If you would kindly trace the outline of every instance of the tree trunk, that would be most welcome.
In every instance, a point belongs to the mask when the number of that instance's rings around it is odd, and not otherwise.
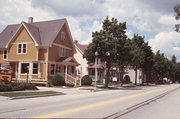
[[[135,68],[135,85],[137,85],[137,68]]]
[[[107,88],[110,80],[110,70],[111,66],[110,68],[110,63],[107,63],[106,66],[107,69],[106,74],[105,87],[106,88]]]
[[[123,84],[123,79],[124,71],[124,67],[119,67],[120,71],[120,75],[121,87]]]
[[[144,72],[142,70],[142,85],[144,85]]]
[[[110,80],[110,68],[107,68],[106,77],[105,84],[105,88],[107,88]]]

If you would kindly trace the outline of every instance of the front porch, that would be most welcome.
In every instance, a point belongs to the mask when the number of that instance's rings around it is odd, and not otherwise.
[[[64,77],[66,83],[72,84],[75,86],[79,86],[81,85],[81,81],[79,76],[78,75],[76,68],[79,64],[77,62],[73,57],[62,57],[55,62],[36,61],[18,61],[6,62],[3,64],[0,65],[8,65],[12,67],[12,72],[11,76],[13,81],[22,82],[26,82],[42,84],[48,84],[48,80],[50,80],[52,79],[54,75],[58,74]]]

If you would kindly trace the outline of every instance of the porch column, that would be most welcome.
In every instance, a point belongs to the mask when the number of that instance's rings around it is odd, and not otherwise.
[[[67,65],[66,63],[65,75],[65,82],[67,79],[67,74],[68,70],[67,72],[68,68],[67,70]]]
[[[21,68],[21,64],[22,63],[18,62],[18,67],[19,65],[18,70],[18,80],[20,80]]]
[[[45,75],[47,76],[45,76],[47,83],[48,81],[48,62],[46,62],[46,66]]]
[[[29,65],[29,73],[28,77],[29,75],[28,79],[32,80],[32,74],[33,66],[33,62],[30,62]]]

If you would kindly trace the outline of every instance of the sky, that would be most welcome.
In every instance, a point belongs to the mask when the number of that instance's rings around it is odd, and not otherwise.
[[[134,34],[138,34],[144,36],[146,41],[148,41],[150,46],[151,46],[154,53],[159,50],[166,55],[165,56],[170,58],[174,53],[180,62],[180,33],[175,32],[174,24],[180,23],[180,21],[175,20],[175,14],[173,8],[176,4],[180,4],[180,0],[0,0],[0,33],[8,24],[15,24],[20,23],[23,21],[27,22],[29,16],[34,18],[34,22],[39,21],[51,20],[65,18],[67,19],[69,24],[73,39],[78,41],[83,44],[91,43],[92,39],[91,36],[92,32],[99,31],[102,26],[102,22],[106,17],[106,16],[117,18],[119,22],[127,22],[127,31],[126,33],[130,39]]]

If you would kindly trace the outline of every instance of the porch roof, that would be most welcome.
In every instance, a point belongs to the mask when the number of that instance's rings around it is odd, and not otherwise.
[[[72,57],[60,57],[56,62],[59,64],[64,64],[76,66],[81,65]]]
[[[97,64],[97,68],[100,69],[105,69],[105,64],[103,63],[99,64]],[[87,67],[90,69],[94,69],[95,68],[95,64],[91,64]]]

